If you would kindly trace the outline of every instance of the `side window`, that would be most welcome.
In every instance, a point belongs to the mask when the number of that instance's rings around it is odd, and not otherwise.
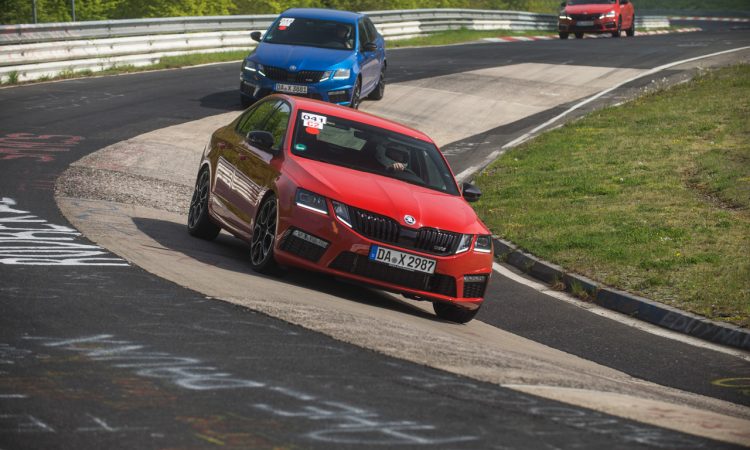
[[[257,130],[261,130],[266,119],[276,106],[278,102],[270,101],[265,101],[260,103],[255,107],[245,112],[238,122],[236,129],[237,133],[245,137],[250,131]]]
[[[366,28],[364,24],[364,21],[360,20],[358,24],[359,44],[360,50],[366,43],[370,42],[370,38],[368,35]]]
[[[277,107],[270,118],[268,120],[263,128],[266,131],[270,132],[274,138],[274,144],[272,148],[275,150],[279,150],[282,148],[285,135],[288,127],[291,109],[287,103],[283,102],[279,102]]]
[[[371,42],[373,42],[377,39],[378,35],[378,32],[376,28],[372,22],[367,16],[364,20],[365,25],[368,32],[369,38]]]

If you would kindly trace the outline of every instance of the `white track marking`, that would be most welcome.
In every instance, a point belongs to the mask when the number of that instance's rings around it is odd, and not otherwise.
[[[624,85],[643,77],[651,75],[675,66],[691,62],[724,54],[750,49],[750,45],[738,48],[731,49],[669,63],[659,66],[627,79],[588,98],[576,104],[560,114],[545,122],[519,137],[505,144],[499,149],[494,151],[485,158],[482,163],[470,167],[459,173],[456,177],[459,182],[465,181],[470,176],[477,171],[491,163],[508,149],[513,147],[531,138],[534,134],[557,121],[563,117],[580,108],[615,90]]]

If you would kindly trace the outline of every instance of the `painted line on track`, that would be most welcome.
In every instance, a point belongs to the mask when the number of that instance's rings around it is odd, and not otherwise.
[[[483,38],[482,41],[496,43],[523,42],[546,40],[554,40],[559,38],[557,34],[549,34],[547,35],[523,36],[514,36]],[[698,32],[703,31],[703,29],[698,27],[693,27],[689,28],[681,28],[673,30],[637,31],[634,37],[679,33]],[[611,38],[610,34],[605,33],[603,34],[584,34],[584,39]]]
[[[620,82],[615,85],[600,92],[570,107],[570,108],[536,127],[530,131],[507,143],[499,149],[492,152],[479,164],[471,166],[459,173],[456,177],[459,182],[467,181],[468,177],[487,166],[509,149],[518,145],[528,140],[536,135],[540,131],[548,127],[574,111],[629,83],[644,77],[649,76],[672,67],[703,59],[721,55],[750,49],[750,46],[746,46],[686,59],[665,64],[651,69]]]

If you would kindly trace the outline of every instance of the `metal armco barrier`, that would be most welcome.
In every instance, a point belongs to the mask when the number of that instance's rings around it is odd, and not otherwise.
[[[13,76],[20,82],[55,76],[62,73],[87,70],[97,71],[123,65],[142,66],[157,63],[162,57],[193,53],[203,53],[253,49],[256,43],[249,37],[252,31],[265,31],[277,15],[257,15],[253,16],[218,16],[38,24],[8,25],[0,26],[0,81],[6,82]],[[529,30],[552,31],[556,29],[557,17],[553,15],[511,11],[455,9],[423,9],[367,12],[380,32],[388,39],[397,39],[462,28],[477,30]],[[637,18],[637,26],[647,28],[661,28],[670,26],[667,17]]]

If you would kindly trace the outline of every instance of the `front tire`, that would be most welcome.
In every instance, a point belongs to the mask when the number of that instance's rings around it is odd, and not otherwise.
[[[263,273],[272,273],[277,271],[279,267],[275,260],[274,253],[274,247],[276,239],[276,233],[278,213],[277,207],[276,196],[272,194],[266,197],[263,201],[260,206],[255,220],[251,242],[250,259],[250,263],[253,270]]]
[[[212,222],[208,212],[208,202],[210,194],[210,173],[208,168],[204,168],[199,172],[190,205],[187,225],[188,233],[193,236],[207,240],[213,240],[219,233],[221,228]]]
[[[471,310],[449,303],[435,301],[437,302],[433,302],[433,308],[437,316],[442,319],[451,322],[463,324],[469,322],[475,317],[479,310],[478,308]]]
[[[350,107],[353,109],[358,109],[361,101],[360,97],[361,95],[361,81],[358,77],[352,90],[352,97],[350,103]]]
[[[560,32],[559,34],[559,38],[564,40],[568,39],[569,35],[569,33],[565,32]]]
[[[622,30],[621,28],[622,24],[622,20],[620,17],[618,20],[617,26],[617,30],[613,32],[612,33],[612,37],[617,38],[619,38],[621,35]]]
[[[584,33],[577,32],[578,33],[575,33],[576,40],[577,39],[582,39],[584,35]]]
[[[377,85],[375,89],[369,94],[368,98],[372,100],[380,100],[383,98],[385,89],[385,65],[381,70],[380,77]]]

